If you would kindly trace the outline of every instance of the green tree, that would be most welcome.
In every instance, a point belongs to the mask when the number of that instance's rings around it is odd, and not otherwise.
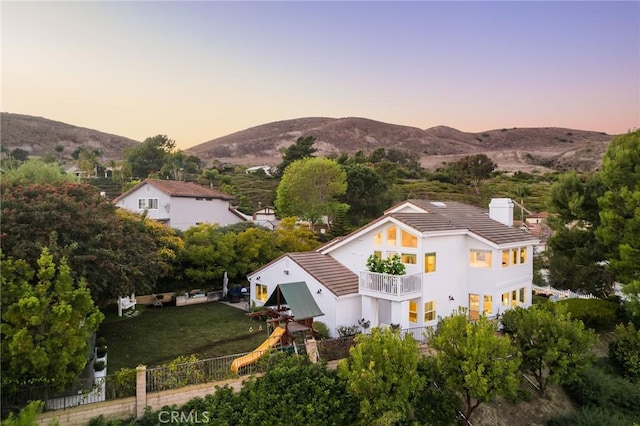
[[[630,322],[626,326],[622,324],[617,325],[615,331],[613,339],[609,342],[608,349],[608,357],[623,375],[640,384],[640,329],[636,330],[634,324]]]
[[[282,253],[310,251],[318,247],[320,244],[315,233],[308,229],[308,227],[303,227],[298,225],[294,217],[282,218],[276,231],[276,247]]]
[[[415,419],[411,403],[413,395],[422,389],[424,382],[417,372],[419,353],[416,341],[409,335],[402,339],[397,330],[373,328],[371,334],[358,334],[355,339],[356,344],[350,351],[349,357],[338,364],[338,374],[347,384],[347,392],[360,400],[360,421],[364,424],[392,424]]]
[[[133,292],[147,292],[153,290],[163,270],[167,270],[166,259],[161,251],[163,243],[154,237],[154,233],[148,232],[143,217],[138,215],[117,214],[115,205],[100,195],[98,189],[91,185],[67,182],[48,184],[3,184],[1,189],[2,213],[2,232],[0,239],[1,249],[7,256],[28,261],[34,269],[42,247],[48,247],[57,260],[64,256],[68,261],[75,279],[85,278],[95,300],[101,303],[115,297]]]
[[[263,368],[265,372],[262,377],[248,379],[240,392],[240,398],[244,403],[244,408],[239,415],[238,424],[245,425],[288,424],[295,425],[343,425],[354,424],[357,411],[357,401],[346,390],[345,382],[339,378],[335,371],[328,370],[325,363],[312,364],[307,357],[277,353],[266,359]]]
[[[58,165],[46,163],[38,159],[32,159],[22,163],[16,168],[7,171],[2,177],[3,184],[10,182],[18,182],[23,184],[38,183],[44,184],[48,183],[68,181],[76,181],[75,176],[64,174]]]
[[[614,273],[617,281],[627,284],[640,280],[640,228],[640,130],[614,138],[605,154],[599,176],[605,188],[604,194],[598,198],[598,206],[600,210],[600,224],[596,230],[596,237],[606,246],[608,265],[609,269]],[[635,293],[634,298],[639,299],[640,293]]]
[[[148,138],[140,144],[134,147],[125,150],[124,157],[130,168],[133,176],[140,179],[144,179],[153,173],[159,173],[165,163],[165,156],[173,152],[175,148],[175,141],[169,138],[165,135],[156,135],[156,136]]]
[[[281,176],[283,175],[287,167],[292,163],[298,160],[314,157],[313,154],[318,150],[312,147],[316,140],[315,136],[301,136],[296,140],[294,144],[280,150],[282,157],[282,161],[277,168],[276,175]]]
[[[345,193],[347,186],[345,173],[335,161],[323,158],[306,158],[291,163],[285,170],[281,181],[278,186],[275,204],[279,215],[283,217],[290,216],[296,216],[309,221],[313,225],[319,222],[323,216],[331,216],[339,204],[338,198]]]
[[[52,383],[61,388],[75,382],[89,359],[88,339],[97,329],[104,316],[94,304],[84,281],[74,281],[66,259],[62,257],[57,266],[48,250],[44,248],[38,260],[38,268],[36,273],[25,261],[2,257],[2,292],[1,297],[3,310],[1,327],[2,379],[3,387],[30,382]]]
[[[519,381],[516,376],[521,360],[508,337],[501,336],[496,333],[496,325],[482,316],[475,322],[467,321],[466,315],[459,313],[441,320],[435,333],[430,336],[429,343],[437,352],[435,356],[438,370],[442,375],[445,386],[461,395],[465,405],[465,418],[469,420],[474,411],[481,403],[490,401],[497,396],[507,396],[515,394],[519,385]]]
[[[561,307],[553,303],[546,303],[532,306],[526,309],[520,307],[504,312],[502,321],[518,349],[522,354],[522,361],[521,370],[534,376],[541,394],[545,395],[548,385],[554,383],[567,383],[577,378],[582,368],[586,366],[592,357],[591,349],[596,340],[594,330],[586,329],[581,321],[573,320],[565,313]]]
[[[362,164],[355,163],[342,166],[346,173],[347,185],[346,193],[340,198],[343,203],[350,205],[350,214],[349,216],[351,225],[358,226],[367,221],[379,216],[389,203],[386,193],[388,185],[375,170]]]
[[[475,154],[473,155],[464,157],[454,162],[448,164],[444,172],[452,177],[455,183],[465,183],[470,184],[474,187],[476,194],[479,194],[481,184],[485,180],[490,178],[491,174],[498,166],[485,154]]]

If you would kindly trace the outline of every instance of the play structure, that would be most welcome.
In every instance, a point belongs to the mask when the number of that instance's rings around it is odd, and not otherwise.
[[[250,353],[234,360],[231,365],[231,369],[237,373],[241,368],[256,362],[273,348],[293,347],[296,351],[295,340],[304,341],[310,337],[314,337],[317,333],[313,326],[313,319],[318,316],[324,315],[316,303],[304,282],[278,284],[263,306],[263,310],[248,314],[251,318],[265,317],[270,335],[260,346]]]

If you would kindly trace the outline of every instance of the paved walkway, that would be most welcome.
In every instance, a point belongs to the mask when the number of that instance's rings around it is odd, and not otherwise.
[[[250,311],[250,303],[247,299],[246,301],[241,301],[236,303],[232,303],[227,301],[217,301],[220,303],[248,312]]]

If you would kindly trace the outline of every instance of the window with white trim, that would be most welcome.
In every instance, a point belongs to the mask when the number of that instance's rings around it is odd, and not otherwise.
[[[434,252],[432,253],[426,253],[424,257],[425,267],[424,271],[427,273],[434,272],[436,269],[436,253]]]
[[[427,322],[432,321],[436,319],[436,302],[434,301],[429,301],[424,304],[424,322]]]
[[[470,266],[474,267],[483,268],[491,268],[492,262],[492,252],[489,250],[482,250],[470,249]]]
[[[261,302],[265,302],[267,301],[268,293],[267,285],[261,284],[256,284],[256,300],[263,301]]]

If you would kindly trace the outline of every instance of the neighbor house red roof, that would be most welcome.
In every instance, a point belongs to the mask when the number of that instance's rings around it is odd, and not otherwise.
[[[138,184],[126,192],[117,197],[113,202],[116,203],[128,195],[144,185],[148,184],[169,195],[175,197],[186,197],[193,198],[197,197],[222,199],[223,200],[234,200],[233,196],[214,190],[192,182],[175,181],[169,180],[154,179],[148,178]]]

